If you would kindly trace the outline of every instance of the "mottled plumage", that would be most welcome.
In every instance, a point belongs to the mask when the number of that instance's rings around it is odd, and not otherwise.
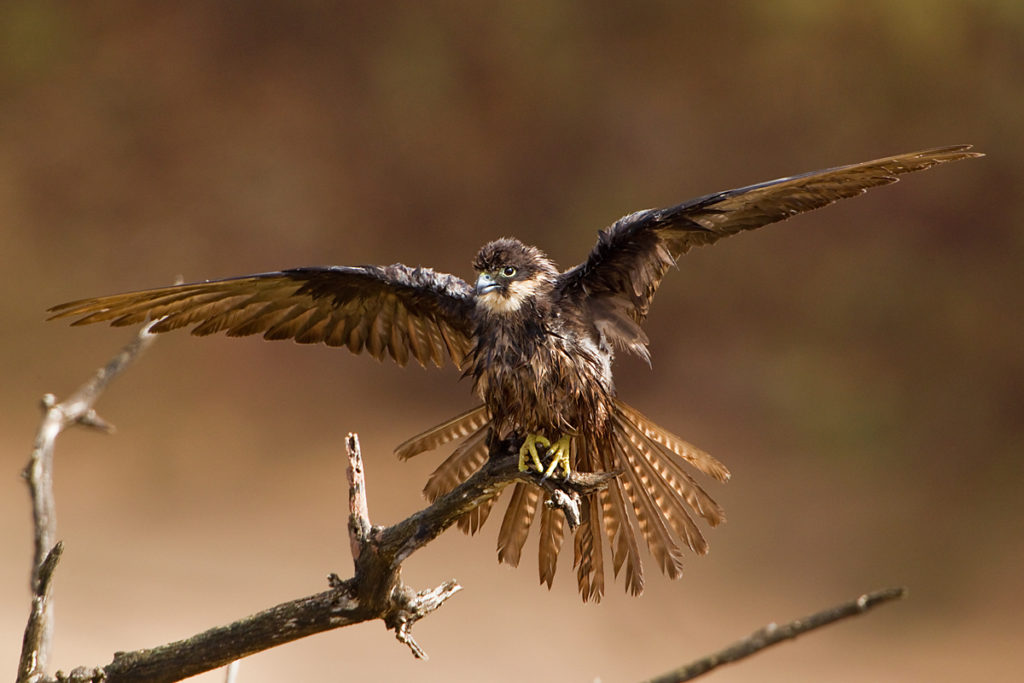
[[[541,251],[508,237],[483,246],[473,263],[478,276],[474,286],[454,276],[397,264],[389,266],[302,268],[77,301],[52,308],[55,317],[77,317],[74,325],[103,321],[122,326],[159,318],[153,329],[160,332],[191,325],[193,334],[225,333],[342,346],[405,363],[411,358],[440,365],[446,355],[470,377],[482,405],[406,441],[396,450],[403,459],[460,439],[461,443],[429,478],[424,492],[432,501],[465,480],[493,453],[550,440],[552,454],[564,446],[565,466],[584,471],[622,471],[607,489],[585,501],[582,524],[572,541],[579,587],[585,600],[603,595],[606,549],[615,575],[624,572],[626,588],[635,595],[644,589],[640,538],[662,571],[674,579],[681,573],[684,546],[703,554],[708,548],[694,515],[713,527],[725,519],[721,509],[697,483],[683,463],[721,482],[730,472],[714,458],[657,425],[616,398],[611,368],[615,348],[625,349],[649,360],[642,324],[661,279],[681,254],[729,235],[769,224],[897,180],[898,175],[977,155],[964,145],[912,153],[780,179],[701,197],[670,208],[635,212],[602,232],[586,261],[562,273]],[[531,525],[539,517],[539,572],[550,587],[565,534],[563,517],[544,506],[538,487],[517,482],[499,529],[498,559],[517,565]],[[459,526],[472,533],[479,529],[492,509],[493,499],[465,516]]]

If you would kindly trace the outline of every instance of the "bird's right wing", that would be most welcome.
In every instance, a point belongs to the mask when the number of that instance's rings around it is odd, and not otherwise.
[[[346,346],[357,354],[364,349],[379,360],[387,354],[403,366],[411,356],[424,366],[429,360],[440,367],[446,354],[459,367],[472,347],[472,287],[456,276],[397,264],[389,266],[331,267],[310,267],[174,286],[65,303],[49,309],[53,318],[78,317],[74,325],[102,322],[123,326],[154,320],[153,332],[163,332],[191,325],[193,335],[205,335],[223,331],[230,337],[261,333],[266,340],[291,339],[301,343],[323,343],[333,346]]]

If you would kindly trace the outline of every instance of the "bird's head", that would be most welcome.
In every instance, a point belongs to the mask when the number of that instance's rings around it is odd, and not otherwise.
[[[558,273],[552,261],[540,250],[512,238],[503,238],[489,243],[482,248],[472,263],[478,274],[475,289],[477,303],[491,313],[514,313],[528,302],[534,302],[551,291]]]

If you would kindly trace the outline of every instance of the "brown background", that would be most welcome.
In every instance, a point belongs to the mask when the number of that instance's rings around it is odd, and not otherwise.
[[[727,462],[735,476],[729,485],[708,484],[730,517],[678,583],[652,573],[642,599],[627,598],[616,584],[600,606],[579,604],[566,557],[553,592],[537,587],[533,546],[519,571],[494,563],[494,519],[477,539],[450,532],[408,562],[404,578],[424,588],[456,576],[467,589],[416,630],[432,661],[418,664],[377,622],[319,636],[244,661],[241,680],[628,680],[659,673],[751,631],[885,585],[909,585],[909,600],[720,672],[715,681],[1006,680],[1021,670],[1022,470],[1024,375],[1022,292],[1024,8],[1017,0],[974,2],[585,3],[518,0],[510,3],[291,2],[65,3],[24,1],[0,4],[0,270],[2,277],[0,479],[0,668],[13,673],[28,607],[29,505],[19,477],[38,421],[37,400],[47,390],[64,396],[130,337],[130,331],[43,323],[44,308],[67,299],[298,265],[407,262],[472,277],[468,264],[480,243],[509,233],[540,246],[565,267],[583,258],[598,229],[627,212],[783,175],[942,144],[972,142],[989,157],[933,170],[843,204],[687,255],[661,288],[648,325],[655,371],[629,358],[617,363],[620,393],[627,401]],[[344,526],[343,436],[352,429],[363,436],[373,519],[389,524],[421,506],[419,489],[441,454],[398,464],[390,449],[404,438],[469,406],[468,385],[451,370],[400,369],[335,350],[177,334],[166,337],[102,399],[101,412],[120,428],[115,437],[69,432],[58,447],[59,536],[68,546],[56,579],[58,667],[106,663],[114,651],[155,645],[322,588],[326,573],[351,571]]]

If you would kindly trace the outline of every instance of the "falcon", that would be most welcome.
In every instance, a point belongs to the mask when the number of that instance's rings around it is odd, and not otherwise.
[[[424,492],[432,501],[464,481],[493,454],[519,450],[519,468],[555,477],[580,472],[621,472],[608,486],[585,501],[573,545],[578,587],[584,600],[599,600],[605,591],[606,551],[615,576],[623,573],[626,590],[637,596],[645,585],[640,546],[645,546],[664,574],[680,577],[685,546],[702,555],[709,549],[695,516],[713,527],[724,520],[724,512],[696,481],[690,468],[723,483],[731,476],[724,464],[655,423],[617,398],[611,371],[615,350],[629,351],[650,362],[643,324],[662,277],[683,253],[730,235],[777,222],[896,181],[898,176],[952,161],[982,156],[959,144],[787,177],[700,197],[672,207],[634,212],[599,232],[597,244],[582,263],[562,272],[540,249],[507,237],[483,245],[473,262],[475,283],[426,268],[402,265],[306,267],[75,301],[50,308],[54,318],[74,317],[74,325],[104,322],[120,327],[155,320],[151,331],[164,332],[191,325],[191,334],[262,335],[265,339],[328,344],[406,364],[412,357],[422,365],[451,362],[471,379],[479,405],[402,443],[395,451],[403,459],[462,440],[429,478]],[[550,589],[566,532],[563,516],[543,505],[539,486],[516,482],[498,536],[498,560],[517,566],[529,531],[539,516],[539,574]],[[484,523],[495,501],[494,497],[460,519],[460,527],[472,534]]]

